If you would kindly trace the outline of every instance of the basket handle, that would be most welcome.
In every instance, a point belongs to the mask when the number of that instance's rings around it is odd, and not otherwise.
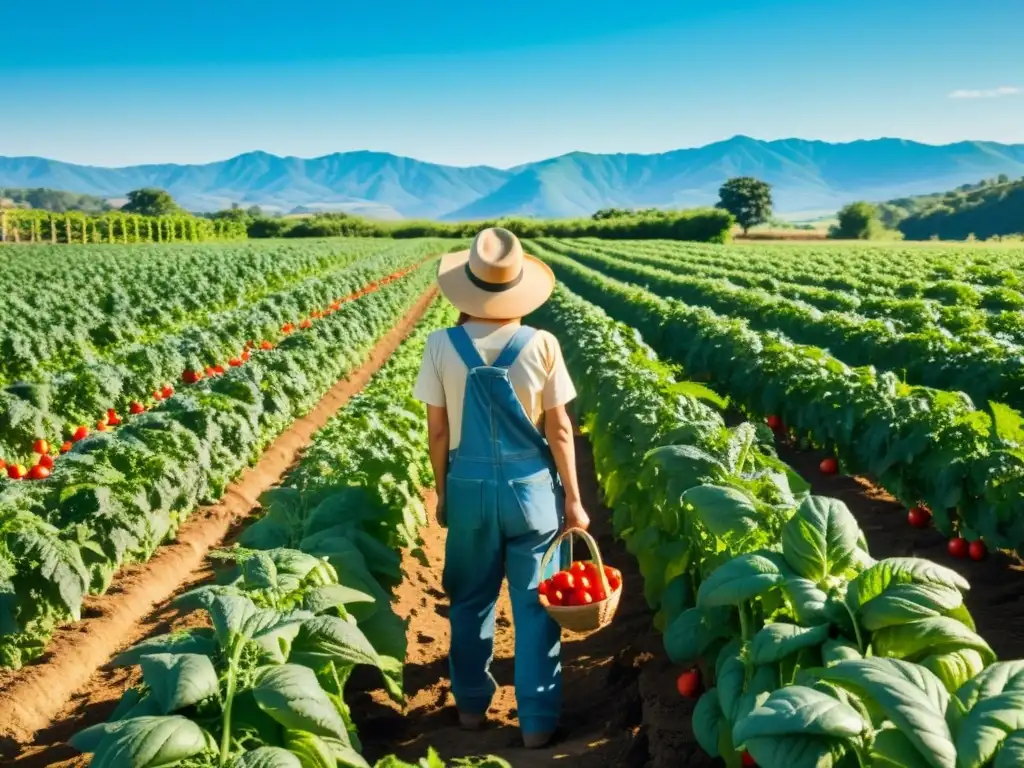
[[[606,596],[611,596],[611,589],[605,572],[603,560],[596,542],[588,532],[581,528],[573,527],[565,530],[557,536],[543,556],[540,570],[543,574],[562,541],[574,534],[583,539],[587,546],[593,559],[597,564],[600,580]]]

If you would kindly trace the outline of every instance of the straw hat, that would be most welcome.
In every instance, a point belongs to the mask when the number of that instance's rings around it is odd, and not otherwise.
[[[437,279],[440,290],[458,310],[472,316],[488,319],[503,320],[523,317],[538,308],[548,300],[554,288],[555,278],[550,268],[534,257],[524,253],[519,239],[509,230],[497,227],[482,230],[476,236],[469,250],[447,254],[441,258]]]

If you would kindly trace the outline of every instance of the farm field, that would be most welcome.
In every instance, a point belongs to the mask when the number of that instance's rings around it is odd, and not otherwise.
[[[434,523],[423,409],[410,395],[427,334],[454,321],[455,311],[431,288],[438,254],[465,245],[451,241],[334,240],[311,243],[55,247],[35,267],[19,261],[0,308],[5,344],[20,344],[20,362],[1,373],[0,448],[6,462],[49,472],[0,480],[0,714],[0,754],[15,765],[196,766],[412,766],[436,749],[430,765],[712,766],[1007,766],[1024,764],[1024,731],[1013,718],[1024,691],[1024,575],[1011,551],[1023,541],[1024,433],[1014,402],[994,406],[956,381],[1012,394],[1012,305],[1021,292],[1018,253],[1006,248],[905,249],[890,269],[883,249],[810,245],[714,247],[680,243],[543,239],[526,247],[553,267],[561,287],[528,322],[558,335],[580,396],[574,405],[582,489],[605,560],[623,572],[624,596],[615,623],[595,635],[564,637],[565,718],[558,743],[530,753],[518,746],[508,596],[499,601],[492,726],[476,734],[458,729],[447,688],[447,605],[439,578],[445,532]],[[969,360],[1003,373],[1002,384],[965,378]],[[858,350],[902,366],[850,367]],[[23,324],[24,307],[49,307]],[[927,389],[943,366],[946,388]],[[44,314],[64,342],[50,341]],[[909,506],[925,524],[908,526]]]

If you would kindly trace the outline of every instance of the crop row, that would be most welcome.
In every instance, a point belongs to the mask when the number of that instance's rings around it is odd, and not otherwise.
[[[1005,288],[1024,297],[1024,269],[1020,265],[1021,249],[966,246],[962,244],[927,245],[917,244],[909,248],[889,244],[871,245],[835,242],[820,246],[807,243],[760,243],[726,247],[710,244],[664,241],[644,243],[637,240],[629,246],[649,252],[661,252],[677,258],[709,266],[758,268],[767,273],[780,273],[791,283],[822,287],[866,297],[930,298],[947,305],[986,306],[997,309]]]
[[[796,768],[890,766],[948,768],[1019,765],[1021,757],[1020,701],[1024,691],[1024,661],[997,662],[991,648],[977,633],[962,598],[969,585],[954,571],[920,558],[873,559],[866,540],[849,510],[838,500],[809,494],[809,485],[775,455],[770,430],[747,422],[730,428],[713,405],[718,397],[701,385],[681,382],[630,329],[614,322],[599,309],[561,289],[535,320],[574,341],[565,354],[573,378],[585,382],[578,401],[616,531],[639,561],[645,592],[672,662],[688,666],[678,683],[681,694],[700,697],[693,712],[693,731],[702,749],[731,767]]]
[[[112,351],[205,323],[208,315],[251,304],[307,278],[344,267],[386,249],[379,241],[352,240],[339,247],[337,241],[321,241],[296,245],[287,243],[184,246],[52,247],[0,250],[4,268],[0,276],[0,383],[34,376],[39,369],[54,371],[83,362],[96,362]]]
[[[425,517],[418,489],[429,478],[417,472],[427,451],[423,407],[411,399],[411,386],[429,331],[454,317],[453,309],[436,301],[412,334],[362,392],[314,436],[313,445],[283,485],[260,498],[266,513],[243,533],[236,547],[215,554],[231,566],[218,586],[201,587],[175,601],[182,608],[202,608],[210,614],[213,627],[151,638],[120,655],[114,665],[141,667],[143,685],[129,692],[108,722],[75,735],[71,743],[100,762],[131,744],[163,743],[160,761],[134,761],[137,768],[187,759],[189,765],[280,768],[307,765],[368,767],[345,698],[345,686],[356,665],[376,666],[391,698],[403,702],[402,668],[406,652],[405,624],[390,608],[391,590],[402,578],[398,549],[413,545]],[[378,765],[402,765],[393,760]]]
[[[113,431],[95,433],[78,442],[56,464],[48,480],[9,482],[0,488],[0,665],[17,667],[40,654],[54,628],[70,619],[77,620],[85,594],[103,592],[122,564],[149,560],[158,545],[172,536],[197,504],[219,499],[231,479],[261,454],[265,447],[295,419],[309,410],[340,377],[359,366],[375,343],[427,287],[434,269],[428,262],[403,279],[345,305],[304,332],[292,334],[272,350],[254,354],[246,364],[185,389]]]
[[[969,541],[983,536],[989,546],[1024,550],[1024,425],[1018,413],[995,406],[991,413],[975,409],[962,394],[906,385],[890,373],[877,374],[871,367],[851,368],[819,348],[795,345],[771,334],[757,333],[744,320],[719,316],[711,310],[660,297],[638,287],[624,284],[564,257],[535,248],[552,267],[561,281],[585,298],[604,308],[612,317],[637,328],[664,359],[682,365],[689,378],[703,377],[745,411],[760,417],[777,414],[796,435],[836,453],[848,473],[868,475],[908,507],[923,503],[933,510],[936,527],[949,536],[956,527]]]
[[[612,245],[590,241],[585,244],[560,241],[542,241],[561,251],[582,247],[587,250],[670,271],[678,275],[692,275],[750,289],[766,291],[771,295],[802,302],[824,312],[854,313],[891,324],[896,332],[926,332],[937,329],[947,332],[962,342],[991,345],[997,333],[1013,344],[1024,344],[1024,295],[1009,288],[986,288],[983,293],[968,284],[952,281],[927,284],[911,281],[900,283],[900,295],[881,290],[868,280],[844,278],[841,270],[854,267],[855,254],[836,249],[835,259],[843,262],[830,272],[795,273],[793,268],[779,267],[753,248],[732,251],[713,259],[693,255],[675,243]],[[838,287],[853,282],[857,287]]]
[[[781,333],[796,343],[814,345],[824,349],[849,365],[872,365],[882,370],[896,373],[911,383],[966,393],[978,404],[996,401],[1024,411],[1024,348],[1002,346],[990,338],[987,343],[954,340],[937,328],[918,333],[897,333],[883,322],[840,313],[823,313],[805,304],[757,290],[741,290],[723,281],[677,274],[665,269],[633,264],[626,260],[573,249],[572,258],[617,279],[644,286],[658,295],[676,299],[697,306],[705,306],[720,314],[745,319],[753,330]]]
[[[203,324],[120,348],[98,362],[81,362],[55,374],[39,373],[32,382],[12,385],[0,392],[0,458],[12,464],[27,457],[35,440],[42,438],[58,446],[83,426],[89,430],[109,412],[122,413],[159,398],[163,388],[183,381],[191,384],[201,376],[227,367],[237,358],[249,355],[249,347],[269,347],[295,329],[328,315],[381,277],[409,268],[439,248],[431,240],[394,246],[350,265],[302,281],[245,306],[206,317]]]

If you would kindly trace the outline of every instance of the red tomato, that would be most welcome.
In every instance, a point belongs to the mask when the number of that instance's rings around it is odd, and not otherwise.
[[[174,391],[173,386],[167,385],[162,388],[161,392],[163,399],[168,399],[174,395]]]
[[[40,464],[31,468],[28,473],[28,478],[34,480],[39,480],[48,478],[50,475],[50,469]]]
[[[697,668],[693,668],[680,674],[677,680],[677,690],[680,695],[685,698],[694,698],[700,694],[701,690],[701,684],[700,673]]]
[[[107,424],[111,426],[119,426],[122,421],[115,411],[112,410],[108,412],[107,420]]]
[[[129,410],[131,414],[136,415],[143,413],[146,410],[143,404],[137,401],[133,401],[130,405]]]
[[[586,563],[583,561],[576,561],[571,564],[569,571],[575,575],[582,575],[586,573],[587,567]]]
[[[6,467],[6,462],[2,459],[0,459],[0,470],[4,470]]]
[[[202,378],[202,374],[200,372],[193,370],[185,370],[182,375],[182,379],[183,383],[191,385],[197,383]]]
[[[81,425],[76,429],[72,435],[72,440],[76,442],[81,440],[85,438],[88,434],[88,429],[85,425]]]
[[[237,358],[232,358],[228,361],[229,367],[240,367],[242,364],[242,359],[235,357]]]
[[[565,606],[580,606],[588,604],[592,602],[592,598],[586,591],[576,588],[565,595],[564,602]]]
[[[158,401],[163,399],[163,396],[161,390],[157,389],[153,391],[152,396],[154,399]]]
[[[608,597],[602,585],[598,582],[593,584],[590,590],[590,594],[594,602],[599,602],[604,600]]]
[[[822,460],[819,466],[821,473],[830,475],[838,473],[838,463],[836,459],[832,457],[829,457]]]
[[[545,580],[540,583],[538,587],[538,591],[539,595],[544,596],[548,594],[550,586],[548,581]]]
[[[63,454],[68,453],[72,448],[72,442],[66,440],[62,445],[60,451]]]
[[[971,559],[977,561],[982,561],[988,556],[987,547],[982,540],[979,539],[971,542],[968,548],[968,552]]]
[[[38,465],[44,467],[49,470],[53,469],[54,463],[53,457],[47,454],[41,456],[39,460]]]
[[[282,326],[281,331],[285,334],[291,334],[294,330],[294,325],[290,323],[287,323]]]
[[[920,507],[915,507],[908,511],[908,523],[913,527],[920,529],[927,528],[931,521],[931,514],[926,508]]]
[[[214,366],[214,370],[215,374],[220,375],[224,375],[225,371],[224,367],[218,364]]]
[[[964,558],[968,556],[969,550],[969,545],[966,539],[959,537],[954,537],[949,540],[948,545],[948,551],[951,556],[958,558]]]
[[[562,606],[564,603],[564,597],[562,591],[555,589],[557,590],[550,590],[546,596],[551,606]]]
[[[589,592],[594,585],[590,578],[585,575],[580,574],[580,575],[575,576],[575,584],[576,588]]]
[[[553,586],[560,591],[565,592],[573,590],[575,586],[575,580],[572,574],[567,571],[560,571],[551,578]]]
[[[105,432],[107,429],[107,424],[105,420],[100,420],[97,423],[96,431],[101,432]]]
[[[767,426],[774,431],[781,431],[783,428],[783,423],[781,417],[774,415],[769,415],[766,420]]]
[[[743,768],[758,768],[758,765],[754,759],[747,750],[742,753],[741,762]]]
[[[311,320],[307,318],[300,322],[300,329],[309,329],[312,324]]]
[[[243,361],[247,361],[251,358],[251,354],[248,348],[246,348],[241,354],[241,358]]]
[[[38,454],[42,455],[49,454],[50,450],[50,444],[45,440],[41,439],[37,439],[33,444],[33,451]]]
[[[15,480],[23,479],[26,475],[27,471],[23,464],[12,464],[7,466],[7,474],[10,479]]]
[[[261,343],[261,349],[265,351],[270,350],[274,347],[268,340],[263,340]]]

